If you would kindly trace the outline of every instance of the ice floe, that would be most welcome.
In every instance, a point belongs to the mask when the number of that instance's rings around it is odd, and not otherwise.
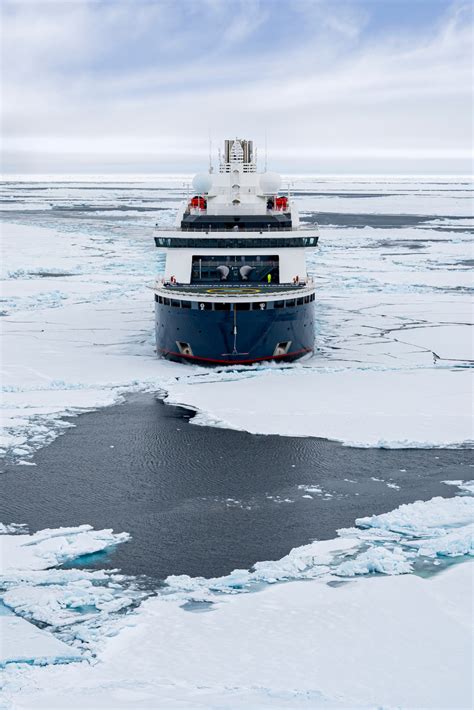
[[[0,628],[5,634],[0,653],[0,665],[15,662],[40,663],[57,663],[89,657],[96,652],[103,637],[117,632],[125,623],[123,613],[131,608],[146,595],[133,581],[113,570],[61,569],[61,565],[84,556],[109,550],[130,538],[128,533],[115,534],[109,530],[93,530],[89,524],[77,527],[43,530],[31,535],[25,533],[21,526],[2,526],[0,538]],[[37,629],[32,623],[42,627]]]
[[[53,529],[46,529],[31,535],[0,535],[1,561],[1,569],[4,574],[26,569],[35,570],[41,570],[53,567],[86,554],[90,554],[105,550],[129,539],[129,534],[124,532],[116,534],[109,530],[96,531],[89,525],[85,524],[77,527]]]
[[[447,481],[442,481],[444,484],[458,487],[462,491],[472,494],[474,494],[474,481],[450,480],[445,480]]]
[[[10,663],[41,665],[79,661],[83,658],[80,653],[44,630],[40,629],[22,618],[5,609],[0,609],[0,635],[2,640],[0,656],[0,667]]]
[[[429,537],[444,533],[445,528],[460,527],[472,522],[474,515],[474,501],[472,497],[456,496],[452,498],[435,497],[428,501],[419,501],[409,504],[403,504],[396,509],[388,513],[355,519],[357,526],[371,530],[388,531],[403,536]]]
[[[256,375],[244,372],[240,378],[231,377],[217,381],[214,376],[210,383],[181,380],[168,385],[167,402],[192,406],[198,413],[191,423],[234,428],[254,433],[299,436],[317,436],[341,441],[347,445],[395,448],[456,447],[472,443],[474,439],[470,396],[473,374],[469,369],[454,373],[449,369],[421,368],[408,370],[388,369],[317,369],[300,365],[291,369],[265,370]]]

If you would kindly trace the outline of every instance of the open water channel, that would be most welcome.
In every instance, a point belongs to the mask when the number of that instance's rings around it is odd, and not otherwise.
[[[34,455],[35,466],[3,466],[0,518],[3,522],[26,522],[30,531],[89,523],[96,529],[111,528],[116,532],[127,531],[133,538],[110,553],[80,560],[81,565],[119,568],[125,573],[161,580],[171,574],[221,576],[237,568],[249,568],[257,561],[282,558],[292,548],[319,539],[334,538],[338,528],[352,526],[357,517],[385,512],[405,503],[440,495],[448,498],[457,492],[456,487],[444,485],[441,481],[469,478],[472,453],[467,450],[415,449],[395,450],[350,448],[323,439],[252,435],[244,432],[191,425],[192,411],[167,405],[154,395],[145,394],[131,396],[125,403],[74,418],[76,426]]]

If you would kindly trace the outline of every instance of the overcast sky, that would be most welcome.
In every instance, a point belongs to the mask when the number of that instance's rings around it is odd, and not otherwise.
[[[442,0],[58,0],[3,0],[2,43],[3,168],[5,172],[69,173],[193,171],[206,166],[210,134],[215,148],[227,137],[240,136],[256,140],[263,161],[265,131],[267,135],[269,168],[287,172],[402,173],[469,172],[472,141],[472,52],[473,22],[471,2]]]

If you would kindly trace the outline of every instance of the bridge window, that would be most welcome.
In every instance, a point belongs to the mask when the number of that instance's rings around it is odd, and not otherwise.
[[[253,232],[241,229],[240,232],[245,232],[245,236],[222,238],[206,236],[186,238],[180,237],[155,237],[155,243],[157,247],[168,248],[276,248],[299,247],[315,247],[318,242],[318,237],[289,237],[273,238],[253,237],[247,236]],[[197,231],[204,232],[208,235],[213,233],[206,230],[191,230],[187,229],[186,231]],[[262,234],[262,230],[253,230],[258,231]],[[231,224],[232,228],[237,225]]]

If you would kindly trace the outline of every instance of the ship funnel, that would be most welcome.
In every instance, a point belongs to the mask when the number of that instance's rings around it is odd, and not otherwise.
[[[224,159],[226,163],[235,162],[251,163],[253,160],[253,141],[237,138],[233,140],[231,139],[225,140],[224,155]]]

